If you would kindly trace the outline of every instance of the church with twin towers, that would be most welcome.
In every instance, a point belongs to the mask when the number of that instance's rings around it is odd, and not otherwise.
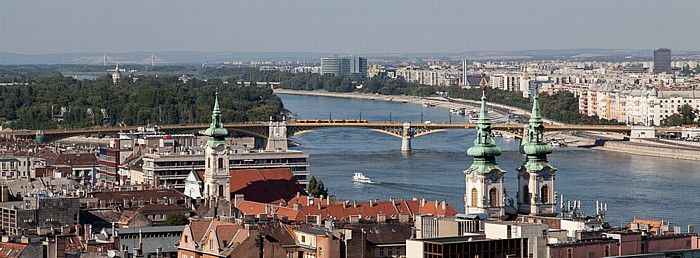
[[[518,187],[516,197],[518,207],[514,206],[513,200],[509,198],[504,184],[505,172],[497,163],[495,158],[501,154],[501,149],[495,144],[486,102],[485,93],[481,99],[481,108],[476,128],[476,138],[473,146],[467,150],[467,154],[473,157],[473,164],[465,171],[466,191],[464,198],[466,214],[488,214],[490,218],[503,219],[511,215],[522,214],[540,216],[557,216],[557,202],[555,188],[555,177],[556,169],[547,159],[547,154],[551,154],[553,150],[544,137],[544,125],[539,108],[538,97],[534,96],[531,116],[523,137],[523,143],[520,147],[520,153],[525,154],[525,160],[517,169]]]

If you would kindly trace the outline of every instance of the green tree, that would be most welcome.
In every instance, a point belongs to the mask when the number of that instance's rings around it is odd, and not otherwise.
[[[314,196],[316,197],[320,197],[320,195],[328,196],[328,190],[324,185],[323,181],[319,180],[319,182],[317,186],[317,195]]]
[[[308,188],[309,194],[316,189],[317,189],[317,181],[315,177],[316,176],[312,176],[312,177],[309,181]]]
[[[321,195],[328,196],[328,190],[324,185],[324,183],[320,180],[316,180],[314,176],[312,176],[311,180],[310,178],[308,189],[309,189],[308,194],[311,196],[319,198]]]
[[[698,111],[693,108],[689,105],[685,104],[677,108],[678,113],[680,116],[680,121],[681,125],[690,125],[695,124],[695,119]]]
[[[675,113],[665,118],[662,122],[662,124],[666,126],[679,126],[683,125],[682,122],[682,118],[680,114]]]
[[[166,219],[163,224],[163,225],[168,226],[172,226],[187,225],[189,222],[188,217],[181,213],[169,213],[166,215]]]

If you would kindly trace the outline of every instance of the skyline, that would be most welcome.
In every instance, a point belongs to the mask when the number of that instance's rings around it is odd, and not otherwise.
[[[50,2],[38,0],[3,3],[0,12],[0,33],[5,36],[0,51],[21,54],[38,54],[88,52],[158,52],[167,51],[226,52],[313,52],[360,54],[493,51],[550,50],[599,48],[606,49],[652,49],[660,47],[692,51],[698,49],[695,43],[700,41],[700,32],[694,29],[693,11],[700,8],[700,2],[680,1],[658,3],[654,1],[611,1],[541,0],[526,2],[511,0],[488,2],[473,1],[409,2],[389,0],[380,2],[367,0],[349,1],[291,1],[239,2],[209,1],[204,4],[187,1],[151,1],[90,2],[72,1]]]

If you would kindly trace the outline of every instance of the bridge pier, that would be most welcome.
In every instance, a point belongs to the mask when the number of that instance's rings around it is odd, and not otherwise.
[[[401,151],[404,152],[410,152],[411,150],[411,139],[413,135],[413,131],[412,131],[410,123],[407,122],[403,124],[402,137]]]
[[[265,151],[287,151],[288,149],[287,129],[285,121],[279,122],[280,121],[274,122],[270,121],[269,126],[269,132],[266,146]]]

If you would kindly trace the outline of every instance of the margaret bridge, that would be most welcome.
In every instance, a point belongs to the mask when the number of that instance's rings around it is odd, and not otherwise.
[[[476,123],[442,123],[394,122],[370,122],[363,120],[303,120],[293,122],[265,122],[243,123],[228,123],[224,125],[227,130],[243,135],[267,140],[268,148],[286,148],[286,144],[289,137],[316,130],[332,128],[361,128],[384,133],[402,139],[401,151],[411,151],[411,138],[447,130],[476,128]],[[109,127],[74,129],[56,129],[40,131],[32,130],[26,130],[0,131],[0,135],[6,138],[40,138],[44,141],[49,142],[80,135],[113,135],[123,132],[137,131],[140,126],[115,126]],[[548,133],[563,131],[586,131],[605,132],[630,137],[633,127],[624,125],[546,125],[545,129]],[[167,134],[198,132],[207,128],[210,124],[181,124],[179,125],[160,125],[159,130]],[[514,124],[491,124],[493,131],[514,136],[520,138],[527,133],[527,124]],[[677,133],[682,131],[680,127],[655,127],[656,133]]]

